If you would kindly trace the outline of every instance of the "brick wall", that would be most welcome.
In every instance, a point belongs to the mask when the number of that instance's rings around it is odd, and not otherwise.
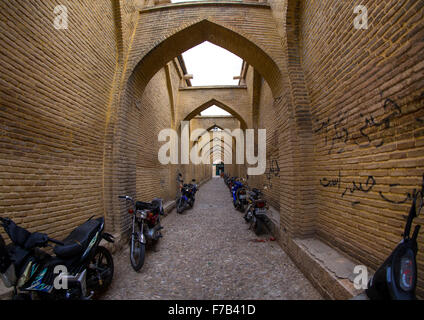
[[[25,1],[0,1],[0,40],[1,44],[0,57],[1,91],[0,100],[0,181],[0,215],[11,217],[18,223],[32,231],[48,232],[54,237],[62,237],[74,227],[93,215],[104,215],[102,182],[103,176],[103,148],[105,115],[117,59],[112,5],[110,1],[46,1],[29,0]],[[69,13],[69,29],[57,31],[53,26],[55,15],[53,11],[58,4],[67,5]]]
[[[400,239],[405,223],[403,216],[407,214],[411,201],[407,195],[420,186],[424,172],[424,127],[422,119],[424,113],[423,90],[424,80],[423,1],[362,1],[357,3],[367,6],[369,18],[369,30],[355,30],[353,24],[354,17],[353,8],[356,2],[346,1],[304,1],[301,8],[300,31],[301,59],[312,108],[314,152],[314,182],[317,192],[318,215],[316,229],[319,236],[364,263],[375,268],[382,263]],[[424,269],[424,252],[421,247],[418,258],[419,270]],[[423,296],[424,272],[419,272],[419,293]],[[418,242],[422,243],[423,235],[421,231]]]
[[[251,103],[255,111],[254,115],[253,126],[254,130],[262,129],[266,129],[266,137],[267,163],[266,174],[258,176],[249,176],[249,183],[250,187],[255,187],[261,189],[265,197],[274,208],[279,209],[280,205],[280,181],[278,169],[280,165],[279,154],[279,145],[278,138],[280,131],[278,119],[278,113],[270,87],[260,74],[256,74],[257,80],[255,79],[254,68],[249,65],[246,76],[246,81],[251,99]]]

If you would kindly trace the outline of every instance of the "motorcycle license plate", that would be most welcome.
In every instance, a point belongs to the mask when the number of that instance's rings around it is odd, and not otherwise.
[[[242,199],[246,199],[246,195],[240,195],[239,198]]]
[[[266,214],[266,208],[256,208],[256,214],[260,214],[258,215],[262,214]]]

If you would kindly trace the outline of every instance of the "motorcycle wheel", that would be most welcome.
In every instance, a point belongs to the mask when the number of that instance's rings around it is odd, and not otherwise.
[[[177,213],[181,214],[184,210],[185,205],[183,200],[180,198],[177,205]]]
[[[245,210],[245,208],[244,203],[240,203],[239,207],[239,211],[242,212],[246,211]]]
[[[263,221],[260,219],[256,219],[256,221],[254,227],[254,231],[256,235],[262,235],[265,231],[265,229]]]
[[[93,290],[97,294],[105,292],[112,282],[113,277],[114,273],[114,265],[113,258],[111,254],[108,249],[102,246],[98,246],[96,249],[95,254],[91,261],[90,260],[90,265],[93,265],[94,267],[88,269],[88,277],[91,283],[96,283],[89,289]]]
[[[144,265],[145,255],[145,244],[141,243],[138,238],[136,240],[136,237],[132,237],[133,241],[133,242],[130,249],[130,258],[131,264],[133,268],[135,271],[139,271],[142,267]]]

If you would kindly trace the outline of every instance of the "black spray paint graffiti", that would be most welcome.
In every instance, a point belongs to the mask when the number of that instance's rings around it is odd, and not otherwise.
[[[324,178],[320,180],[320,184],[324,187],[333,187],[337,186],[339,190],[341,186],[341,171],[339,171],[339,175],[338,178],[330,180],[329,180],[326,178]]]
[[[319,128],[314,133],[324,132],[325,144],[326,146],[330,141],[331,145],[328,154],[331,154],[337,142],[342,141],[345,145],[349,139],[349,132],[346,126],[346,118],[343,113],[339,113],[337,119],[332,124],[329,118],[320,124]],[[344,148],[339,148],[337,152],[340,153],[344,152]],[[332,127],[335,131],[331,136],[329,133]]]
[[[358,137],[351,135],[347,127],[347,121],[346,114],[339,113],[335,121],[332,121],[328,118],[322,122],[316,121],[318,124],[318,129],[314,130],[315,133],[324,133],[324,140],[326,147],[330,142],[330,147],[328,154],[332,153],[337,143],[341,141],[344,146],[352,139],[354,143],[362,147],[367,147],[373,144],[377,148],[382,146],[384,143],[384,138],[380,138],[373,143],[373,139],[371,137],[372,133],[376,132],[379,128],[388,129],[390,128],[394,118],[402,114],[401,109],[397,103],[389,98],[385,100],[383,107],[385,114],[389,113],[380,121],[376,121],[375,117],[371,114],[367,116],[360,114],[361,118],[363,118],[364,124],[359,130]],[[344,147],[339,147],[336,153],[344,153]]]
[[[365,118],[364,121],[365,124],[360,128],[360,132],[361,136],[358,138],[354,138],[354,142],[361,147],[369,147],[373,142],[370,135],[381,127],[384,129],[389,129],[391,126],[392,120],[397,116],[401,115],[402,113],[401,109],[397,103],[390,99],[386,99],[383,108],[385,112],[390,111],[390,114],[386,116],[379,122],[375,120],[374,116],[370,114],[366,117],[362,114],[360,114],[361,118]],[[381,147],[384,143],[384,138],[380,138],[376,140],[374,146],[377,148]]]
[[[271,181],[273,177],[280,177],[280,170],[279,165],[277,160],[271,160],[273,159],[269,160],[269,163],[267,171],[266,170],[265,175],[268,181],[267,187],[272,189],[272,185]]]
[[[414,189],[412,192],[408,192],[405,194],[405,198],[399,201],[393,200],[386,196],[381,192],[379,192],[379,194],[383,200],[393,204],[402,204],[407,203],[407,202],[412,200],[418,194],[417,190]],[[395,187],[400,186],[399,184],[391,184],[390,187]]]
[[[342,199],[348,192],[352,195],[357,191],[365,193],[369,193],[374,187],[377,183],[373,176],[369,176],[365,183],[358,182],[354,181],[346,187],[342,194],[341,193]],[[422,192],[415,189],[411,192],[407,192],[404,199],[400,200],[394,200],[389,197],[385,195],[380,191],[378,192],[380,196],[384,201],[394,204],[404,204],[413,199]],[[338,178],[331,179],[325,178],[320,179],[320,185],[326,188],[331,187],[336,187],[340,190],[342,184],[341,171],[339,171]],[[390,184],[391,188],[395,187],[400,186],[400,184]],[[352,205],[360,204],[360,201],[353,201]],[[424,174],[423,177],[423,185],[422,187],[424,191]]]
[[[357,191],[361,192],[366,193],[370,192],[376,184],[376,180],[373,176],[369,176],[366,181],[365,183],[354,181],[345,188],[341,195],[342,199],[348,192],[352,195]],[[324,178],[320,180],[320,182],[321,186],[326,187],[336,187],[341,190],[342,179],[341,178],[341,171],[339,171],[339,173],[338,178],[332,179]],[[355,205],[360,203],[360,201],[355,201],[351,204]]]

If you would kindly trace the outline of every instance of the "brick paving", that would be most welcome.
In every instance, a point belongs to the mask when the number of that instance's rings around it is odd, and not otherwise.
[[[306,299],[321,299],[320,295],[276,242],[251,242],[257,237],[244,221],[242,214],[233,208],[230,193],[221,178],[208,181],[199,191],[194,208],[181,215],[176,214],[175,210],[163,220],[163,237],[157,247],[157,251],[148,250],[144,266],[138,274],[130,266],[128,248],[114,256],[115,272],[113,283],[102,299]]]

